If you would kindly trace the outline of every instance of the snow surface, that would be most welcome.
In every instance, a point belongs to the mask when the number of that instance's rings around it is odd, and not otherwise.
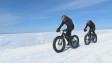
[[[0,63],[112,63],[112,29],[107,29],[103,30],[97,30],[96,32],[98,36],[98,40],[97,43],[90,43],[90,45],[84,45],[84,37],[86,33],[82,31],[74,31],[73,34],[75,34],[79,36],[80,41],[80,45],[77,49],[73,49],[70,47],[66,48],[66,50],[64,52],[60,53],[56,53],[53,49],[52,44],[53,40],[56,36],[61,35],[60,33],[52,32],[35,33],[16,34],[1,34],[0,37]]]

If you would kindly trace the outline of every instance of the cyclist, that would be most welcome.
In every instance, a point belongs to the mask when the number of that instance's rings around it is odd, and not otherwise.
[[[88,20],[86,25],[84,29],[84,32],[88,31],[87,30],[88,25],[90,29],[89,28],[89,33],[91,37],[91,33],[92,31],[94,35],[95,33],[95,24],[90,20]]]
[[[60,28],[57,28],[56,32],[59,32],[62,26],[65,24],[67,25],[67,28],[64,30],[62,31],[66,31],[66,35],[68,38],[67,37],[68,45],[69,45],[71,41],[72,37],[71,39],[71,32],[73,31],[74,27],[74,25],[72,21],[68,16],[64,15],[62,17],[62,22],[59,27]]]

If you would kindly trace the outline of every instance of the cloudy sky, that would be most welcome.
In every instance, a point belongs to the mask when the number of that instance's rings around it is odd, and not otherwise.
[[[96,28],[99,29],[108,29],[112,28],[112,1],[110,0],[0,0],[0,32],[1,34],[10,33],[24,33],[41,32],[51,32],[56,30],[60,24],[62,20],[61,21],[61,16],[64,15],[66,15],[72,19],[75,25],[75,30],[83,30],[87,21],[91,19],[96,24]],[[66,28],[66,26],[65,25],[62,29]]]

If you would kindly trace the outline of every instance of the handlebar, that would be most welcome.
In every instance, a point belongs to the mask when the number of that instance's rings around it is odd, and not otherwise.
[[[63,30],[58,31],[61,33],[62,33],[66,32]]]

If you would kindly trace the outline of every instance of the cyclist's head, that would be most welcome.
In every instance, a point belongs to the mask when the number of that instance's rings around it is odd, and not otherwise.
[[[90,24],[91,22],[91,20],[88,20],[87,23]]]
[[[65,22],[67,17],[66,15],[62,15],[62,21]]]
[[[66,18],[67,16],[66,15],[62,15],[62,20]]]

